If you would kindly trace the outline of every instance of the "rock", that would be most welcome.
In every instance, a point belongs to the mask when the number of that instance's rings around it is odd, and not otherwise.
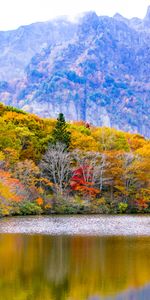
[[[129,20],[117,14],[114,18],[97,16],[94,12],[90,12],[83,15],[76,24],[71,24],[66,21],[62,20],[45,23],[40,23],[18,29],[12,39],[16,49],[16,57],[20,52],[23,57],[25,51],[27,52],[28,60],[31,46],[30,38],[34,36],[33,42],[39,51],[32,58],[23,72],[24,74],[22,79],[6,81],[0,82],[0,100],[5,102],[5,104],[10,104],[45,117],[57,117],[58,113],[63,112],[67,120],[82,120],[86,122],[101,126],[114,127],[118,129],[140,133],[150,138],[150,124],[149,120],[150,112],[150,107],[149,103],[150,95],[150,80],[149,76],[150,72],[150,33],[145,24],[149,19],[150,11],[148,8],[147,17],[143,20],[135,18]],[[8,44],[7,38],[11,36],[9,31],[5,38],[5,51]],[[10,70],[8,77],[17,71]],[[35,37],[37,33],[39,37],[38,43]],[[39,40],[43,48],[40,52]],[[53,28],[55,37],[51,34]],[[41,33],[43,29],[43,38]],[[23,63],[25,66],[25,59]],[[3,38],[2,45],[4,44]]]

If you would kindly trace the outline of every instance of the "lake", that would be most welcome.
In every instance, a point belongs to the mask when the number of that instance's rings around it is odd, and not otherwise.
[[[150,299],[150,216],[49,216],[41,217],[27,217],[5,218],[0,220],[0,300],[103,300],[146,300]]]

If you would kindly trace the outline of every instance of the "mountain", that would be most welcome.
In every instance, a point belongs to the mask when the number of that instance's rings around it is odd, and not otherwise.
[[[40,52],[41,50],[49,45],[53,45],[59,42],[64,42],[67,40],[71,39],[75,31],[76,25],[77,24],[69,22],[66,18],[60,18],[55,20],[46,22],[41,22],[25,26],[20,26],[17,30],[5,31],[0,31],[0,80],[12,80],[21,78],[25,73],[25,68],[29,63],[31,59],[35,54]]]
[[[0,100],[6,104],[14,105],[27,111],[36,113],[42,116],[49,117],[56,117],[59,112],[63,112],[68,120],[83,120],[99,126],[101,125],[138,133],[150,137],[150,124],[149,120],[150,112],[150,107],[149,103],[150,95],[150,25],[148,28],[148,23],[150,20],[150,9],[149,7],[146,17],[142,20],[135,18],[129,20],[117,14],[113,18],[107,17],[99,17],[93,12],[86,13],[75,25],[66,21],[65,22],[66,33],[57,20],[57,28],[58,36],[63,32],[64,36],[57,40],[46,41],[47,45],[38,49],[38,53],[34,54],[24,71],[24,76],[19,80],[2,81],[0,84]],[[52,35],[53,29],[48,29]],[[28,43],[31,43],[30,38],[27,38]],[[55,26],[52,21],[51,26]],[[44,44],[44,37],[42,37],[43,42]]]
[[[117,13],[114,16],[115,19],[119,21],[123,22],[129,26],[130,27],[138,31],[144,31],[146,33],[150,33],[150,6],[148,6],[147,12],[145,17],[146,18],[142,19],[136,17],[129,19],[128,19]]]

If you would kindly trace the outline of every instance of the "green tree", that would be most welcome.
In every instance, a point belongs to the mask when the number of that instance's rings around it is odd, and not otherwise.
[[[54,144],[59,143],[65,144],[67,149],[68,148],[69,148],[71,140],[70,134],[71,134],[67,129],[67,125],[63,114],[61,113],[60,113],[57,119],[57,121],[54,129],[53,130],[52,134],[53,142]]]

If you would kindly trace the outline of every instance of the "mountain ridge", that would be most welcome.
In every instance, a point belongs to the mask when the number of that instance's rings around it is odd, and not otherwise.
[[[149,116],[150,112],[149,100],[150,94],[150,80],[149,76],[150,70],[150,49],[149,45],[150,39],[150,32],[145,21],[149,16],[149,8],[146,16],[143,20],[133,18],[130,20],[126,19],[119,15],[112,18],[105,16],[98,16],[93,12],[89,12],[83,15],[80,19],[78,23],[65,23],[67,35],[60,37],[62,28],[57,30],[58,34],[56,42],[49,42],[38,54],[33,55],[25,70],[21,80],[17,80],[8,82],[4,81],[0,83],[0,100],[6,104],[15,105],[28,111],[33,112],[46,117],[56,117],[59,112],[63,112],[67,119],[87,121],[95,125],[113,127],[133,132],[137,132],[148,137],[150,136]],[[55,21],[58,27],[61,25]]]

